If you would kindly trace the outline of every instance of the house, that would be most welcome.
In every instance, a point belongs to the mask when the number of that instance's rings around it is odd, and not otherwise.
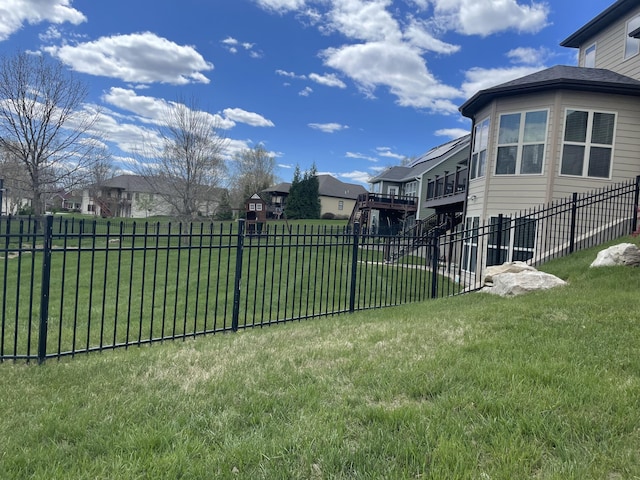
[[[447,197],[446,204],[451,204],[449,196],[458,195],[464,191],[466,183],[466,165],[469,155],[470,135],[466,135],[435,147],[415,159],[407,165],[388,168],[370,180],[372,193],[394,196],[400,195],[420,199],[416,213],[416,219],[425,219],[436,213],[446,213],[447,209],[436,210],[432,204],[429,208],[423,200],[431,198],[439,191],[443,196]]]
[[[348,218],[351,213],[359,195],[366,194],[367,190],[361,185],[343,182],[330,175],[325,174],[317,175],[319,196],[321,207],[321,218]],[[286,199],[288,195],[291,184],[287,182],[283,182],[273,187],[268,188],[260,192],[270,196],[271,200],[269,208],[269,212],[272,216],[276,216],[283,211],[286,204]]]
[[[126,174],[117,176],[84,190],[82,198],[81,211],[85,213],[97,215],[104,217],[121,217],[142,218],[153,216],[174,215],[176,209],[165,199],[166,191],[171,191],[174,186],[168,186],[162,194],[158,192],[156,185],[140,175],[133,175]],[[200,202],[198,210],[201,216],[212,216],[219,203],[221,189],[216,188],[209,200]]]
[[[587,192],[640,175],[640,4],[637,0],[619,0],[561,43],[562,46],[579,49],[579,66],[556,66],[476,93],[459,108],[462,115],[472,120],[472,138],[467,173],[467,187],[463,202],[447,200],[446,195],[435,196],[426,202],[428,207],[441,208],[446,206],[463,214],[468,229],[496,221],[499,214],[509,215],[539,205],[570,196],[574,192]],[[517,230],[512,237],[525,238],[517,248],[525,250],[534,250],[535,225],[526,225],[522,236]],[[521,252],[517,258],[527,259]]]

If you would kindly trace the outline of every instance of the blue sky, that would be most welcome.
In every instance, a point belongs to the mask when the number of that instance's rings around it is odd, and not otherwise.
[[[87,108],[97,105],[103,110],[97,127],[117,162],[125,168],[144,137],[161,118],[164,105],[180,98],[195,99],[201,108],[215,115],[229,141],[226,156],[261,143],[277,158],[279,178],[289,182],[296,164],[305,170],[315,163],[319,172],[331,174],[346,182],[366,183],[368,178],[408,157],[413,157],[468,131],[471,125],[456,109],[476,91],[557,64],[576,65],[576,50],[559,47],[560,42],[610,5],[614,0],[549,1],[535,0],[23,0],[0,0],[0,53],[9,55],[20,49],[57,58],[91,87]]]

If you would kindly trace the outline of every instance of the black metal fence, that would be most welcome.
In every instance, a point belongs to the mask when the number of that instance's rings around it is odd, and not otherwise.
[[[42,361],[46,359],[271,324],[415,302],[480,289],[485,266],[515,259],[535,264],[624,235],[637,229],[638,180],[582,195],[516,215],[499,215],[482,223],[470,216],[451,232],[435,228],[426,233],[414,229],[404,234],[383,236],[362,233],[357,229],[267,224],[260,234],[247,234],[243,220],[232,225],[154,223],[83,221],[61,217],[4,217],[0,222],[0,360]]]

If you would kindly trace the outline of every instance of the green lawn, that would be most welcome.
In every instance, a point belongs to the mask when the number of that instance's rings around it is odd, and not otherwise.
[[[93,354],[47,362],[42,366],[7,363],[0,365],[0,432],[0,478],[73,479],[115,478],[370,479],[640,479],[640,371],[638,306],[640,268],[587,268],[598,250],[592,249],[550,263],[541,268],[570,282],[565,288],[508,299],[478,293],[408,305],[144,347]]]

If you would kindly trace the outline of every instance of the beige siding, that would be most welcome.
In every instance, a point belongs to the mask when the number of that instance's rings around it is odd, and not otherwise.
[[[320,196],[321,210],[321,216],[327,213],[333,214],[337,217],[349,217],[352,211],[355,204],[355,200],[350,199],[338,198],[334,197]],[[343,204],[343,209],[339,211],[339,201],[345,202]]]
[[[487,176],[473,180],[469,183],[467,207],[467,216],[478,216],[483,220],[499,213],[507,214],[524,210],[561,198],[569,196],[574,192],[590,191],[613,183],[625,181],[640,174],[640,98],[616,95],[608,95],[567,91],[559,91],[540,94],[496,100],[492,105],[478,114],[477,120],[483,120],[492,111],[487,163]],[[566,109],[579,109],[611,112],[617,114],[613,153],[612,174],[610,179],[596,179],[583,177],[561,176],[560,170]],[[499,114],[548,108],[548,131],[543,171],[543,175],[495,175]]]
[[[482,120],[492,111],[487,158],[487,173],[484,178],[476,179],[470,183],[468,194],[467,216],[479,216],[484,219],[499,213],[507,213],[520,211],[545,202],[547,197],[547,176],[552,168],[550,164],[554,155],[552,137],[555,130],[554,120],[555,106],[555,93],[551,92],[523,97],[515,97],[499,99],[494,102],[491,108],[486,109],[477,116],[476,120]],[[499,118],[501,114],[512,113],[543,109],[548,110],[546,148],[542,174],[536,175],[495,175],[499,126]]]
[[[556,165],[554,185],[552,195],[553,199],[564,198],[575,192],[582,192],[596,189],[610,184],[627,180],[640,174],[640,98],[616,95],[596,95],[588,93],[568,92],[563,92],[562,97],[561,122],[559,126],[559,145],[556,154]],[[591,178],[563,176],[559,174],[562,151],[562,137],[566,108],[592,110],[617,113],[613,153],[612,174],[610,179],[595,179]]]
[[[584,66],[585,50],[595,43],[596,45],[596,68],[601,68],[608,69],[640,80],[640,54],[625,60],[624,57],[624,52],[626,37],[627,36],[626,29],[627,22],[632,18],[640,14],[640,4],[638,7],[624,17],[601,32],[593,38],[590,39],[581,46],[580,51],[579,65]]]

